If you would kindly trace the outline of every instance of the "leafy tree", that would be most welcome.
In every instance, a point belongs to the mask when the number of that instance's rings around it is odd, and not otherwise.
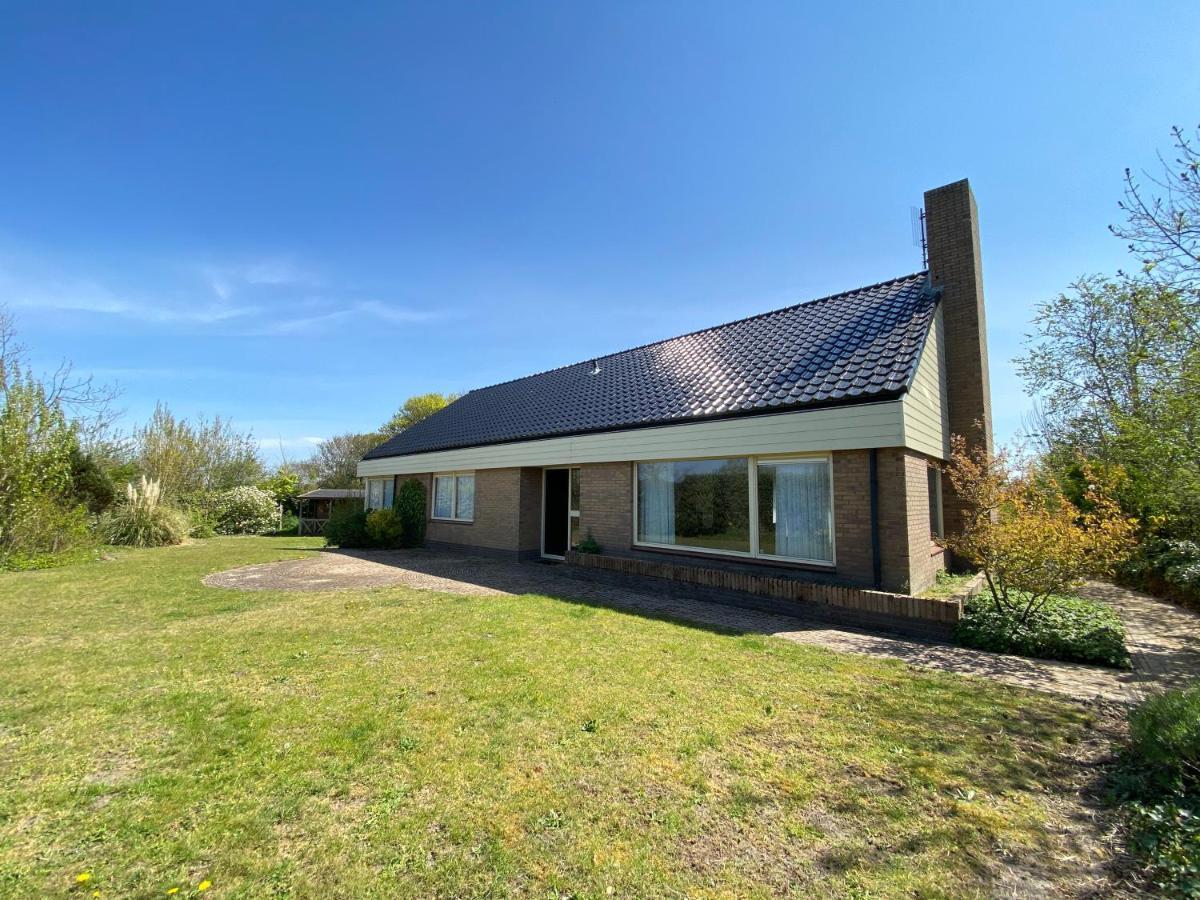
[[[77,445],[72,447],[70,455],[71,475],[70,495],[74,501],[83,504],[92,515],[101,513],[112,505],[116,497],[116,489],[110,476],[90,453],[86,453]]]
[[[136,457],[141,471],[160,482],[164,496],[186,504],[206,492],[256,483],[264,474],[256,440],[251,434],[236,430],[229,421],[218,416],[210,420],[200,416],[194,423],[176,416],[161,402],[156,407],[149,423],[135,433]]]
[[[967,508],[962,531],[947,538],[950,549],[982,569],[996,612],[1009,615],[1015,626],[1021,626],[1042,611],[1052,596],[1072,594],[1086,578],[1111,574],[1116,564],[1128,556],[1136,523],[1122,514],[1110,488],[1086,462],[1080,461],[1086,480],[1082,508],[1069,501],[1053,474],[1031,468],[1012,469],[1005,454],[992,455],[983,447],[969,449],[962,435],[954,435],[947,474],[956,493]]]
[[[434,392],[410,397],[390,419],[380,429],[384,439],[391,437],[399,433],[444,408],[458,398],[458,394],[443,394]]]
[[[357,473],[357,467],[363,456],[370,450],[379,445],[383,439],[380,434],[367,434],[347,433],[326,439],[318,446],[316,455],[312,461],[318,486],[329,488],[358,488],[361,483]]]
[[[299,492],[300,480],[299,473],[288,467],[282,466],[272,474],[259,483],[258,487],[271,495],[276,503],[280,505],[286,510],[294,512],[296,505],[296,498]]]

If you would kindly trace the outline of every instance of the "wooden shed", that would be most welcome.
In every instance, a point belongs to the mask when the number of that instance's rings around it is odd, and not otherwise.
[[[322,535],[332,512],[335,507],[352,504],[362,507],[365,492],[360,489],[339,489],[319,488],[299,495],[297,499],[299,523],[298,528],[298,535]]]

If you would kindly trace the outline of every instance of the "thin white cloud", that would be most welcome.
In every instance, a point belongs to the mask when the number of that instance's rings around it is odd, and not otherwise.
[[[312,287],[321,283],[314,274],[287,257],[261,259],[253,262],[233,265],[203,266],[201,272],[213,293],[222,301],[227,301],[235,294],[248,287],[263,286],[303,286]]]
[[[421,324],[445,318],[447,314],[441,311],[420,310],[387,304],[377,301],[362,301],[323,313],[275,321],[256,334],[287,335],[312,333],[340,322],[352,323],[364,319],[372,319],[395,325],[404,324]]]
[[[11,286],[5,291],[7,303],[15,308],[70,311],[115,316],[153,323],[175,323],[214,324],[252,315],[260,311],[257,306],[221,303],[183,306],[164,303],[150,303],[122,298],[95,283],[79,282],[78,283],[41,286]]]

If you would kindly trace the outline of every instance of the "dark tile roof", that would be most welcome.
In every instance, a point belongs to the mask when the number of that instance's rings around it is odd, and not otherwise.
[[[534,375],[472,391],[437,413],[366,453],[368,459],[523,440],[892,398],[908,389],[938,300],[922,272]]]

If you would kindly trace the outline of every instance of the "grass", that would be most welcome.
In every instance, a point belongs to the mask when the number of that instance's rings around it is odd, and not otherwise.
[[[1091,722],[1084,708],[1050,697],[753,635],[731,635],[547,597],[461,597],[396,588],[338,593],[242,593],[203,587],[201,576],[239,565],[301,556],[317,538],[222,538],[167,548],[120,551],[114,560],[0,576],[0,895],[161,896],[171,887],[213,882],[205,896],[707,896],[984,895],[1004,890],[1006,860],[1018,860],[1022,878],[1068,879],[1069,823],[1060,798],[1073,771],[1066,757]]]
[[[956,574],[943,570],[937,573],[934,583],[918,596],[939,599],[949,599],[960,595],[965,592],[970,584],[976,577],[975,573]]]

